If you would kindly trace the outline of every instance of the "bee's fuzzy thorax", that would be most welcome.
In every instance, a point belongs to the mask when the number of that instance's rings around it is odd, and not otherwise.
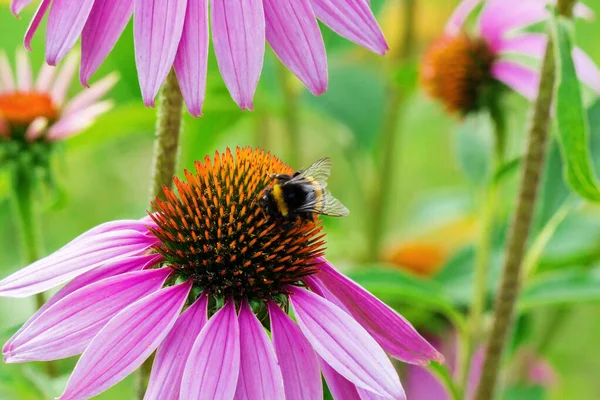
[[[162,242],[155,248],[180,276],[193,282],[200,288],[216,296],[252,299],[269,299],[285,292],[286,285],[299,283],[301,278],[316,272],[314,260],[323,254],[324,236],[320,222],[301,220],[283,223],[265,212],[261,203],[264,190],[272,185],[271,173],[288,174],[292,172],[291,168],[269,153],[248,148],[237,149],[234,157],[229,149],[223,154],[216,153],[213,161],[207,156],[203,162],[195,162],[196,173],[185,171],[186,181],[175,179],[176,191],[165,188],[166,201],[158,199],[152,204],[157,212],[151,215],[158,227],[151,230]]]

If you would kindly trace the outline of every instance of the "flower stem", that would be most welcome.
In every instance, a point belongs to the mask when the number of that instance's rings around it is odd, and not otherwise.
[[[179,138],[182,124],[183,100],[175,72],[171,70],[162,88],[160,96],[160,102],[157,112],[157,125],[154,144],[153,159],[150,189],[150,200],[152,201],[157,197],[164,199],[163,186],[171,187],[178,157]]]
[[[397,151],[399,115],[398,111],[403,102],[403,93],[398,89],[396,84],[392,83],[389,88],[387,103],[387,114],[384,121],[381,143],[381,154],[382,160],[379,172],[379,179],[374,188],[371,208],[373,212],[368,240],[368,260],[373,261],[378,260],[383,245],[385,214],[387,208],[389,187],[393,183],[398,185],[398,179],[394,175],[395,166],[399,158]],[[396,67],[407,60],[412,56],[415,45],[416,12],[417,4],[416,0],[405,0],[404,4],[402,25],[404,28],[401,46],[393,63]]]
[[[520,290],[521,272],[525,248],[533,217],[537,197],[540,178],[543,171],[545,151],[547,143],[551,108],[555,78],[555,65],[552,33],[548,32],[549,38],[542,66],[539,90],[535,103],[528,135],[528,140],[518,197],[515,212],[509,234],[502,280],[496,302],[492,327],[490,335],[487,341],[485,358],[480,382],[475,395],[475,400],[488,400],[493,398],[500,370],[499,369],[508,332],[511,328],[516,300]],[[558,7],[560,13],[564,15],[571,15],[572,8],[575,0],[558,0]]]
[[[171,69],[161,90],[160,101],[157,111],[157,125],[155,137],[152,170],[150,186],[150,202],[156,198],[165,199],[163,188],[172,186],[179,153],[179,139],[182,127],[183,99],[175,72]],[[154,358],[153,354],[142,365],[139,370],[137,386],[138,399],[143,399],[147,388]]]
[[[494,179],[495,174],[503,166],[505,149],[505,135],[506,137],[504,118],[500,112],[491,112],[491,118],[494,124],[495,138],[495,153],[489,181],[484,190],[480,214],[480,220],[481,228],[479,234],[479,242],[477,246],[474,268],[475,276],[473,298],[469,316],[468,339],[464,341],[464,346],[461,350],[461,357],[459,367],[459,380],[462,393],[466,393],[471,362],[475,350],[478,346],[483,335],[483,322],[488,284],[488,275],[494,223],[497,211],[499,188]]]
[[[39,218],[36,213],[34,190],[35,181],[33,168],[28,165],[19,164],[14,166],[11,181],[15,207],[21,234],[22,249],[23,259],[26,264],[30,264],[36,261],[40,258],[41,250],[39,226],[38,225]],[[46,372],[51,377],[56,377],[58,374],[55,364],[51,361],[45,363]],[[37,293],[35,299],[36,309],[40,309],[44,305],[46,300],[44,293]]]
[[[284,96],[284,121],[288,135],[288,150],[287,159],[289,164],[293,167],[297,169],[301,168],[302,156],[300,136],[299,112],[299,103],[298,92],[294,87],[291,73],[287,69],[282,63],[278,63],[278,73],[280,84],[282,88]]]

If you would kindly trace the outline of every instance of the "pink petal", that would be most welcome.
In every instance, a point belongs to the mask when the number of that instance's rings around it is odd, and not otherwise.
[[[148,106],[153,106],[155,97],[159,89],[173,65],[182,32],[186,12],[187,0],[135,0],[134,7],[134,37],[136,62],[144,103]]]
[[[114,261],[87,272],[74,279],[62,288],[53,296],[31,317],[26,322],[17,332],[13,337],[9,339],[3,348],[3,352],[6,353],[12,348],[12,341],[17,337],[35,321],[39,318],[39,316],[52,306],[72,293],[78,290],[101,280],[122,274],[151,267],[155,265],[163,259],[159,254],[151,254],[149,255],[130,257]]]
[[[0,51],[0,89],[2,89],[2,92],[11,92],[15,91],[15,81],[14,83],[12,72],[8,58],[4,51]]]
[[[445,29],[445,33],[451,35],[457,35],[461,31],[466,20],[477,6],[483,2],[483,0],[462,0],[453,12],[446,24]]]
[[[95,122],[96,118],[110,110],[114,107],[114,101],[103,101],[91,105],[84,109],[65,115],[54,124],[51,127],[48,131],[46,138],[50,141],[61,140],[79,133],[90,127]]]
[[[396,372],[386,354],[368,332],[363,328],[351,317],[338,307],[321,297],[307,290],[294,287],[287,287],[291,293],[290,300],[299,326],[303,333],[319,356],[340,374],[357,386],[366,389],[382,396],[387,396],[393,399],[404,399],[405,395]]]
[[[42,20],[46,13],[46,12],[52,1],[53,0],[42,0],[39,5],[35,13],[25,34],[24,41],[24,46],[27,50],[31,51],[31,42]]]
[[[4,349],[6,363],[61,359],[82,353],[100,330],[117,314],[131,304],[160,289],[166,279],[173,271],[169,268],[155,269],[126,273],[91,284],[67,296],[49,308],[24,330],[11,339],[11,345]]]
[[[590,8],[584,4],[580,2],[579,2],[574,5],[573,13],[575,17],[585,19],[583,20],[593,21],[595,18],[595,12]]]
[[[323,393],[320,372],[317,358],[313,349],[298,327],[275,303],[269,302],[268,307],[270,318],[272,339],[283,377],[286,400],[323,400]]]
[[[23,9],[29,5],[32,1],[33,0],[12,0],[10,7],[11,11],[14,15],[18,17],[18,16]]]
[[[341,309],[347,310],[350,315],[367,330],[386,352],[403,361],[418,364],[426,364],[432,359],[443,363],[443,356],[414,329],[411,324],[394,310],[379,300],[359,285],[343,275],[324,259],[320,265],[321,271],[316,277],[325,285],[329,292],[324,292],[324,297],[336,304],[336,298],[345,306]]]
[[[99,235],[103,233],[133,230],[146,235],[150,234],[147,227],[156,227],[156,225],[149,217],[145,217],[139,220],[117,220],[104,223],[94,227],[74,239],[65,246],[69,246],[78,242],[79,240],[93,236]]]
[[[326,53],[321,33],[309,0],[263,0],[266,20],[266,38],[272,48],[281,61],[302,81],[313,94],[320,95],[326,91],[328,82]]]
[[[88,81],[105,59],[112,49],[126,26],[133,12],[133,0],[94,0],[93,6],[82,32],[81,43],[81,53],[82,55],[80,73],[80,81],[84,86],[88,86]]]
[[[185,371],[184,369],[195,340],[207,322],[207,313],[208,295],[202,294],[178,319],[173,328],[158,348],[149,383],[144,399],[145,400],[179,399],[182,380]]]
[[[76,71],[78,61],[78,57],[74,54],[73,54],[67,58],[59,71],[50,93],[55,106],[61,106],[66,98],[67,93],[72,81]]]
[[[102,98],[116,83],[119,79],[117,73],[112,73],[81,92],[66,104],[62,112],[63,116],[80,111],[92,105]]]
[[[319,363],[328,387],[334,399],[355,400],[360,400],[360,397],[357,391],[356,386],[342,376],[325,362],[321,359]]]
[[[240,336],[240,372],[235,395],[235,400],[278,400],[285,399],[283,378],[278,363],[274,348],[264,328],[253,312],[248,303],[244,301],[241,306],[239,318]]]
[[[32,72],[31,67],[30,60],[28,55],[23,49],[19,49],[16,54],[16,61],[17,83],[18,90],[26,92],[31,91],[33,86]]]
[[[174,66],[180,87],[188,110],[191,115],[197,117],[202,115],[202,106],[205,98],[209,42],[208,11],[208,0],[188,0],[187,10],[182,35],[177,52]]]
[[[37,117],[31,122],[27,128],[25,133],[25,137],[27,141],[31,142],[39,138],[45,131],[48,125],[48,119],[44,117]]]
[[[491,73],[493,77],[505,84],[531,101],[536,97],[539,85],[539,74],[535,71],[510,61],[501,60],[494,63]]]
[[[140,366],[154,351],[167,335],[175,323],[191,289],[191,283],[186,282],[179,285],[160,290],[134,303],[112,318],[93,340],[79,360],[60,399],[65,400],[72,400],[92,397],[116,384]]]
[[[76,1],[68,0],[53,0],[48,19],[46,43],[46,60],[51,65],[56,65],[67,53],[73,46],[81,34],[95,0],[80,0]]]
[[[265,42],[265,14],[263,10],[262,0],[211,0],[211,19],[213,43],[215,52],[221,73],[234,101],[239,105],[242,110],[253,110],[252,101],[259,79],[263,64]]]
[[[123,257],[141,254],[157,243],[157,239],[151,238],[134,231],[122,231],[113,233],[111,232],[85,238],[72,245],[59,250],[52,254],[35,262],[0,281],[0,296],[13,297],[25,297],[48,290],[93,269]]]
[[[579,79],[597,93],[600,93],[600,69],[588,55],[579,48],[575,48],[573,51],[573,59]]]
[[[384,55],[389,48],[387,44],[384,36],[370,8],[368,3],[363,0],[346,0],[335,2],[328,0],[310,0],[316,16],[322,21],[322,22],[340,35],[380,55]]]
[[[187,361],[181,387],[181,399],[208,400],[232,400],[234,396],[240,369],[240,333],[234,301],[229,300],[208,322],[197,337]]]
[[[547,37],[545,34],[535,33],[529,33],[516,36],[512,36],[502,40],[497,49],[499,54],[515,54],[528,56],[537,59],[541,59],[545,51],[547,42]]]
[[[36,91],[43,92],[49,92],[51,88],[53,81],[55,70],[56,72],[56,67],[47,65],[49,64],[44,63],[39,71],[35,86]]]

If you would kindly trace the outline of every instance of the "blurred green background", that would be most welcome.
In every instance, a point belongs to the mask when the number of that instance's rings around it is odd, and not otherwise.
[[[330,81],[327,94],[314,98],[282,67],[269,49],[252,112],[239,112],[224,86],[213,56],[209,67],[208,86],[203,118],[185,117],[179,172],[216,150],[245,145],[266,147],[297,169],[327,155],[335,162],[329,188],[351,211],[349,218],[325,220],[328,237],[327,257],[401,311],[425,333],[448,335],[448,309],[459,314],[465,310],[471,293],[473,247],[478,231],[477,217],[481,185],[491,141],[490,125],[483,117],[463,121],[447,116],[440,105],[426,98],[418,86],[418,60],[429,43],[439,35],[457,0],[417,0],[415,23],[415,48],[408,60],[402,60],[403,2],[399,0],[372,0],[373,5],[392,50],[384,58],[370,54],[322,27],[328,52]],[[134,62],[131,23],[95,79],[116,70],[122,79],[110,94],[117,107],[99,119],[94,127],[67,141],[55,166],[58,173],[58,189],[40,197],[45,254],[50,253],[80,233],[106,220],[143,217],[147,204],[155,111],[142,106]],[[539,259],[538,273],[528,284],[521,300],[518,341],[539,349],[559,376],[546,395],[551,399],[600,399],[600,354],[597,345],[600,334],[600,222],[600,208],[580,204],[557,229]],[[51,383],[35,372],[41,367],[35,364],[0,366],[0,399],[47,399],[61,391],[75,360],[61,361],[62,378]],[[18,236],[5,175],[0,172],[0,277],[22,268]],[[560,159],[553,145],[534,234],[538,234],[570,192],[562,182]],[[13,61],[33,11],[31,6],[17,20],[9,11],[7,1],[0,1],[0,46]],[[32,299],[4,299],[0,299],[0,338],[2,342],[34,312]],[[505,100],[509,116],[511,156],[519,156],[526,125],[527,102],[513,93]],[[578,43],[600,64],[600,24],[578,22]],[[589,97],[595,159],[600,167],[600,103]],[[509,171],[504,179],[501,216],[507,221],[518,173]],[[102,399],[131,399],[135,393],[132,377],[97,398]],[[377,193],[383,154],[391,147],[390,182],[382,190],[385,200],[382,204]],[[495,232],[493,276],[498,277],[506,221]],[[36,69],[43,61],[44,29],[40,29],[33,43],[32,61]],[[374,238],[374,215],[382,206],[381,239]],[[600,13],[600,0],[585,2]],[[79,82],[73,81],[72,94],[80,90]],[[562,326],[552,325],[558,314]],[[541,340],[548,340],[548,345],[538,346]],[[294,140],[300,145],[291,150]]]

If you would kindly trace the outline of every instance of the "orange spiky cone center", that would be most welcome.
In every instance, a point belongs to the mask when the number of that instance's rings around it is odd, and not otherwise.
[[[27,125],[34,121],[37,117],[43,117],[49,120],[55,120],[58,115],[58,110],[53,103],[52,99],[47,93],[25,92],[16,92],[14,93],[0,94],[0,117],[7,121],[12,125]]]
[[[198,287],[217,297],[232,297],[237,299],[264,300],[286,293],[285,289],[287,285],[301,284],[301,278],[316,272],[315,259],[323,254],[324,238],[319,221],[299,221],[286,223],[270,217],[261,206],[260,199],[264,189],[273,183],[270,174],[293,173],[292,169],[273,156],[263,151],[245,148],[236,150],[235,158],[229,149],[223,154],[216,153],[213,161],[207,156],[203,162],[195,162],[196,173],[185,171],[185,181],[174,178],[176,190],[165,189],[166,200],[157,199],[153,204],[157,212],[152,217],[159,227],[151,230],[162,241],[156,250],[165,257],[166,262],[182,277],[193,282]]]
[[[481,39],[471,37],[463,33],[456,36],[444,36],[437,40],[428,50],[423,58],[420,70],[420,80],[423,87],[430,96],[441,101],[449,113],[458,113],[463,115],[480,107],[484,86],[491,78],[490,71],[494,57],[487,43]]]

